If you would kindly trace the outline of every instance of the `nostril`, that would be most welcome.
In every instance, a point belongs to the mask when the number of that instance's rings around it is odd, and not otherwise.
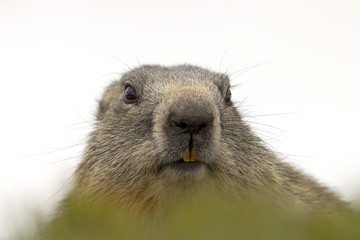
[[[179,122],[181,123],[175,123],[176,126],[180,128],[187,129],[188,128],[188,124],[184,122]]]
[[[184,129],[187,129],[188,128],[188,124],[186,122],[180,121],[177,120],[172,118],[170,121],[170,123],[172,127],[176,127]]]
[[[203,123],[195,123],[191,121],[177,121],[173,119],[170,121],[172,127],[176,127],[182,129],[182,130],[192,134],[197,133],[206,128],[209,124],[205,122]]]
[[[199,126],[199,131],[200,131],[207,127],[207,123],[201,123]]]

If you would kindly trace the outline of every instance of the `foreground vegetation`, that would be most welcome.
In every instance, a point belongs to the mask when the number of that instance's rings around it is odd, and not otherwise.
[[[72,201],[72,207],[48,223],[39,220],[37,233],[33,236],[26,235],[18,239],[70,240],[107,239],[152,239],[156,240],[167,239],[207,239],[244,239],[248,240],[257,239],[284,239],[288,240],[305,239],[309,240],[314,239],[338,239],[360,239],[360,211],[344,209],[334,214],[326,214],[318,212],[308,212],[279,208],[267,203],[255,200],[251,201],[233,201],[223,198],[215,198],[204,195],[196,200],[186,201],[180,201],[172,205],[167,214],[154,220],[126,217],[122,210],[109,207],[88,206],[77,200]]]

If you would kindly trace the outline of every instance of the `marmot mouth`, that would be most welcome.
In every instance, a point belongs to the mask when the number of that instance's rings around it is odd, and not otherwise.
[[[197,161],[186,161],[183,159],[179,159],[181,160],[178,160],[169,164],[168,166],[178,170],[187,171],[191,170],[195,170],[203,165],[201,162]]]
[[[197,159],[193,145],[192,138],[192,134],[190,140],[190,141],[188,146],[185,151],[182,158],[180,159],[167,164],[167,166],[178,171],[185,171],[190,172],[198,170],[202,167],[203,163]]]
[[[178,160],[172,163],[173,164],[180,164],[191,165],[195,165],[201,163],[198,161],[186,161],[183,159],[179,159],[181,160]]]

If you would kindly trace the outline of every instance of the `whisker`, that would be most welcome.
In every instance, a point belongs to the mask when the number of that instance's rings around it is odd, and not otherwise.
[[[247,67],[245,67],[236,71],[232,72],[229,76],[230,77],[233,79],[236,79],[237,78],[244,73],[245,73],[255,68],[269,63],[275,61],[273,60],[267,60],[269,61],[264,61],[257,64],[251,65]],[[237,74],[234,76],[232,75]]]
[[[81,157],[83,155],[81,154],[77,155],[72,157],[66,158],[59,160],[54,161],[43,164],[38,166],[40,169],[40,167],[44,167],[50,165],[64,162],[70,160]]]
[[[139,67],[142,65],[139,60],[138,56],[132,51],[128,51],[130,50],[124,52],[127,52],[134,56],[136,59]]]
[[[95,125],[89,121],[85,119],[82,115],[75,110],[73,110],[78,116],[79,117],[85,122],[87,122],[90,126],[94,127],[97,125]]]
[[[81,121],[83,122],[79,122],[71,124],[64,126],[64,128],[73,128],[79,125],[81,125],[85,124],[89,125],[89,122],[87,121]]]
[[[268,127],[274,129],[275,129],[282,132],[287,132],[284,130],[279,128],[266,124],[257,122],[251,121],[246,120],[245,122],[252,124],[255,124]]]
[[[294,114],[298,114],[301,112],[287,112],[285,113],[266,114],[258,115],[246,116],[251,118],[264,117],[274,116],[287,115]]]
[[[226,49],[222,55],[219,66],[218,71],[219,72],[221,72],[222,63],[224,58],[226,54],[229,50],[234,44],[235,43],[233,43],[229,45]]]
[[[69,149],[85,144],[86,141],[81,141],[81,142],[68,146],[61,148],[55,150],[49,151],[33,154],[26,155],[18,157],[20,159],[24,158],[28,158],[32,157],[45,155],[63,151]]]
[[[110,56],[110,58],[112,58],[123,64],[126,68],[127,66],[127,70],[131,70],[133,68],[129,66],[131,65],[129,65],[123,61],[118,58],[114,56]]]
[[[97,81],[101,80],[102,78],[107,76],[110,75],[119,75],[118,77],[119,79],[122,74],[123,73],[120,73],[116,72],[113,72],[109,73],[103,74],[99,77],[98,77]]]

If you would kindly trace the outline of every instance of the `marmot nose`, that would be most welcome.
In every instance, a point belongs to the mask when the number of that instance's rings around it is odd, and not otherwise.
[[[177,127],[182,129],[186,132],[187,132],[191,134],[199,133],[199,132],[207,127],[211,124],[210,120],[207,120],[199,118],[195,118],[179,119],[173,116],[172,116],[170,120],[171,126],[173,127]]]
[[[193,99],[189,98],[183,101],[178,101],[174,102],[170,108],[169,122],[171,127],[181,129],[182,132],[186,132],[192,134],[201,133],[202,131],[211,127],[213,123],[214,119],[214,114],[211,105],[209,101],[203,98]]]

